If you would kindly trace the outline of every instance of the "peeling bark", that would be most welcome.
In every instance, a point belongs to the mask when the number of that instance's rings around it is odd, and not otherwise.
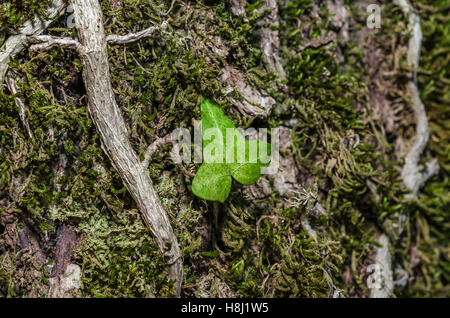
[[[230,64],[223,67],[221,75],[219,79],[228,86],[224,92],[228,102],[236,107],[240,111],[242,115],[248,118],[252,118],[258,116],[268,116],[276,102],[274,98],[265,91],[254,86],[244,72],[240,71],[235,65]],[[197,50],[203,56],[205,50],[211,52],[207,59],[213,63],[220,64],[220,60],[213,56],[218,55],[225,61],[228,57],[231,48],[226,47],[221,38],[217,36],[206,35],[207,41],[202,41],[196,44],[193,49]],[[211,34],[211,30],[206,30],[204,24],[199,24],[198,29],[207,34]],[[242,100],[235,98],[229,94],[235,92],[242,97]],[[213,13],[208,10],[205,14],[206,17],[212,17]]]
[[[275,103],[275,100],[269,95],[247,84],[244,79],[244,75],[239,71],[231,66],[226,66],[223,70],[223,72],[220,78],[222,81],[230,85],[227,91],[230,92],[235,90],[242,96],[243,100],[237,100],[230,96],[228,98],[231,104],[235,105],[243,115],[249,118],[259,116],[267,116]]]
[[[57,298],[70,298],[74,297],[74,292],[80,289],[81,273],[81,269],[79,265],[73,264],[71,263],[72,253],[74,249],[78,247],[78,240],[77,235],[73,227],[62,224],[58,230],[56,248],[56,252],[55,265],[53,269],[53,274],[56,276],[49,279],[49,286],[48,297]]]

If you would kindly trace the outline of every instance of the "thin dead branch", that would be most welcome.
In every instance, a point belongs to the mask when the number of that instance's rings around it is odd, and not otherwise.
[[[408,65],[412,70],[410,74],[410,80],[407,87],[407,90],[415,116],[416,122],[416,134],[412,141],[410,148],[405,158],[405,163],[402,170],[402,177],[404,185],[411,191],[410,197],[416,196],[420,188],[429,178],[437,173],[439,169],[438,162],[434,159],[426,163],[426,168],[423,172],[423,167],[419,164],[420,158],[427,145],[429,137],[429,131],[427,118],[424,105],[421,100],[417,80],[417,70],[419,66],[420,55],[422,40],[422,33],[420,19],[419,15],[414,11],[408,0],[396,0],[393,2],[400,7],[409,21],[409,28],[411,35],[408,46],[408,58],[407,56]]]
[[[142,162],[143,167],[148,168],[150,162],[153,156],[158,150],[166,145],[171,144],[173,145],[173,150],[171,153],[173,159],[177,164],[181,172],[185,175],[189,177],[194,177],[195,175],[184,167],[182,163],[182,159],[179,152],[179,145],[173,133],[172,133],[160,138],[159,138],[150,145],[147,149],[144,156],[144,160]]]
[[[183,274],[182,261],[179,246],[166,213],[154,188],[148,172],[139,160],[130,143],[129,134],[114,95],[111,85],[106,36],[104,32],[102,12],[98,0],[72,0],[77,31],[82,48],[79,53],[81,58],[83,69],[83,77],[88,98],[88,110],[101,138],[102,148],[108,156],[143,215],[145,220],[151,231],[168,266],[169,278],[176,283],[176,295],[180,296]]]
[[[427,118],[424,105],[421,100],[417,80],[417,70],[419,66],[420,55],[422,40],[422,33],[420,19],[419,15],[414,11],[408,0],[394,0],[394,3],[399,6],[409,21],[408,25],[411,35],[408,46],[408,54],[407,59],[408,65],[412,70],[410,73],[410,80],[407,85],[407,93],[410,98],[416,121],[416,132],[409,150],[405,158],[405,162],[401,174],[405,187],[411,191],[408,197],[411,198],[417,196],[419,189],[429,178],[437,173],[439,169],[438,162],[434,159],[426,163],[426,168],[423,172],[423,167],[419,164],[420,158],[427,145],[429,137],[429,131]],[[386,298],[392,296],[394,287],[392,271],[392,262],[389,250],[389,239],[384,233],[376,240],[382,246],[375,249],[376,253],[375,258],[376,264],[382,265],[382,288],[372,288],[370,296],[373,298]],[[395,221],[389,226],[388,230],[397,238],[403,231],[408,216],[402,212]]]
[[[30,47],[30,51],[36,51],[47,50],[56,47],[73,49],[77,50],[81,50],[81,44],[77,40],[70,38],[65,38],[46,35],[39,35],[33,36],[28,38],[29,43],[33,43]]]
[[[153,36],[159,31],[163,31],[166,30],[168,23],[169,22],[165,21],[161,24],[161,27],[157,27],[153,26],[143,30],[137,33],[130,33],[126,35],[121,36],[119,35],[110,35],[106,37],[106,41],[111,44],[126,44],[135,42],[140,40],[146,38]]]
[[[147,169],[151,160],[151,159],[156,152],[162,147],[168,144],[174,144],[174,140],[171,133],[161,138],[159,138],[150,145],[149,146],[146,151],[144,156],[144,160],[142,161],[142,165]]]

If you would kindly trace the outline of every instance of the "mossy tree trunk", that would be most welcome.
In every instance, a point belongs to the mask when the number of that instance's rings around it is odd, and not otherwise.
[[[435,21],[444,21],[448,6],[440,2],[399,0],[387,3],[367,0],[287,1],[252,1],[236,0],[208,1],[58,0],[12,4],[19,16],[0,6],[0,37],[6,35],[0,51],[0,108],[0,296],[172,296],[174,287],[167,282],[167,270],[179,296],[212,297],[256,296],[261,297],[388,297],[392,295],[448,295],[448,198],[449,162],[446,108],[449,77],[441,71],[448,42],[448,27],[436,27]],[[221,205],[197,199],[191,192],[192,174],[200,166],[192,163],[180,168],[166,157],[165,146],[174,141],[167,137],[175,128],[192,127],[192,119],[200,119],[200,97],[211,98],[238,127],[280,128],[280,170],[248,187],[233,185],[229,198]],[[381,11],[381,29],[369,27],[367,9],[376,2]],[[371,264],[383,266],[381,289],[368,286]],[[67,25],[73,14],[75,31]],[[73,11],[63,12],[68,4]]]

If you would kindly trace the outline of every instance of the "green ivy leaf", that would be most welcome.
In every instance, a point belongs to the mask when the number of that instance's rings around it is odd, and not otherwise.
[[[192,190],[194,194],[203,199],[214,201],[224,202],[228,196],[231,189],[231,182],[230,171],[228,166],[224,164],[209,163],[202,164],[194,178],[192,185]]]
[[[203,163],[193,180],[192,187],[193,193],[200,198],[212,201],[224,202],[228,196],[231,189],[232,177],[241,184],[248,185],[253,184],[260,177],[261,169],[268,166],[270,159],[270,144],[266,142],[257,140],[247,140],[236,128],[231,120],[223,114],[221,109],[208,99],[202,99],[201,109],[202,113]],[[262,153],[262,150],[267,150],[266,154]]]

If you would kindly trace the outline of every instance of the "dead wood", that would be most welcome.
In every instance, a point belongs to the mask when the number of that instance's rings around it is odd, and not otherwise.
[[[73,0],[72,4],[74,8],[75,20],[81,47],[79,51],[83,67],[83,77],[89,102],[88,110],[101,138],[102,148],[108,156],[143,215],[145,220],[153,235],[168,266],[170,279],[174,280],[176,284],[176,295],[180,296],[183,273],[181,255],[177,240],[173,232],[170,222],[155,190],[147,170],[139,160],[129,141],[129,134],[117,103],[111,86],[109,65],[106,44],[107,44],[103,26],[103,17],[98,0]]]

